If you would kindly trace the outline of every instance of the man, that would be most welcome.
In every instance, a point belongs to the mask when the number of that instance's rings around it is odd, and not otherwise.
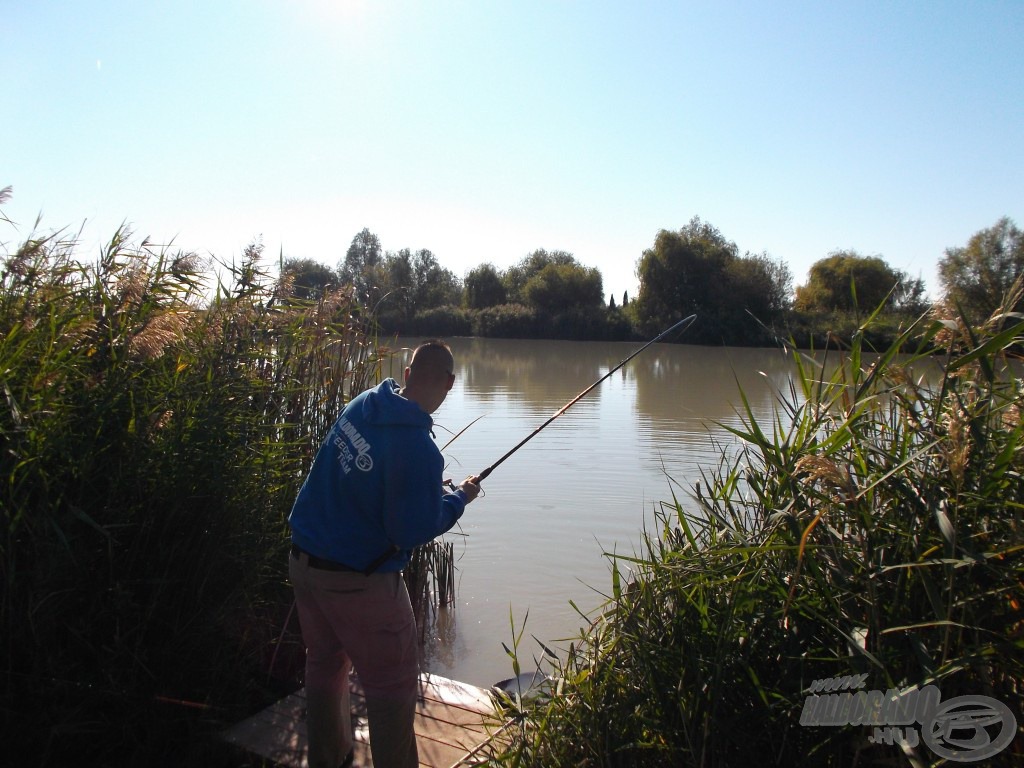
[[[306,679],[309,767],[335,768],[352,764],[353,739],[347,674],[354,665],[365,692],[372,759],[376,768],[416,768],[418,758],[413,726],[418,686],[417,634],[410,599],[401,573],[414,549],[450,529],[481,490],[475,478],[467,478],[453,493],[442,492],[443,459],[431,436],[432,414],[443,402],[454,383],[452,350],[441,341],[429,341],[417,347],[405,372],[403,389],[391,378],[355,397],[344,409],[322,445],[289,516],[293,544],[289,567],[303,640],[307,648]]]

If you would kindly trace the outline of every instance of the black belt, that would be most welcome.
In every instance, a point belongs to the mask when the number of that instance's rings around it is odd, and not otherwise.
[[[358,570],[347,565],[332,561],[319,558],[306,552],[293,543],[291,550],[292,556],[298,559],[301,554],[305,554],[307,558],[309,567],[322,570],[345,572],[359,572]]]

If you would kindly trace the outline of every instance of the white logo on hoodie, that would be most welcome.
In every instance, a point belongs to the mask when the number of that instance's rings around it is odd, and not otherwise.
[[[346,418],[341,418],[338,423],[341,434],[336,434],[333,441],[339,451],[338,460],[345,474],[350,473],[353,460],[359,471],[368,472],[373,468],[373,461],[370,455],[371,445]]]

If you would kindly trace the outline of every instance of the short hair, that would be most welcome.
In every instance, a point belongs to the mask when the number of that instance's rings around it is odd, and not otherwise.
[[[454,357],[448,344],[438,339],[431,339],[421,343],[414,351],[409,366],[412,371],[437,372],[443,372],[450,375],[454,373]]]

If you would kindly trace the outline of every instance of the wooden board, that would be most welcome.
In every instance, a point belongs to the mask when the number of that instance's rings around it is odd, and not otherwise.
[[[502,730],[490,694],[482,689],[435,675],[421,675],[415,725],[420,764],[434,768],[475,765],[481,762],[493,737]],[[305,693],[303,688],[224,732],[225,740],[249,752],[290,768],[307,768],[306,754]],[[364,699],[358,680],[354,675],[351,684],[355,739],[355,766],[372,766],[368,741]]]

